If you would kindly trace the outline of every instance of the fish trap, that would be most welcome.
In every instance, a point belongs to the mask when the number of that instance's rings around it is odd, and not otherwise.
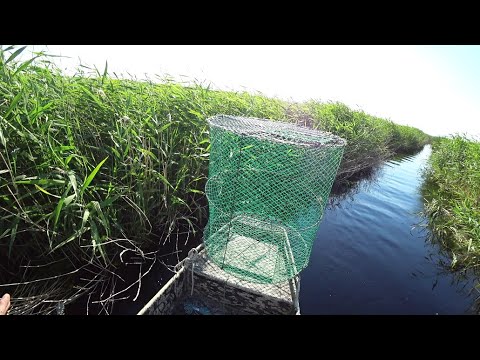
[[[206,192],[209,203],[209,218],[204,235],[205,248],[210,259],[223,270],[239,278],[255,283],[277,283],[286,281],[298,275],[308,264],[312,246],[343,154],[345,140],[332,134],[278,121],[220,115],[208,119],[211,145],[210,151],[209,178],[206,185]]]

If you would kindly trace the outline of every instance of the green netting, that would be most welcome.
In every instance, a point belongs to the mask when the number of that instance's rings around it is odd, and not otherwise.
[[[294,277],[307,266],[312,246],[343,153],[345,141],[337,136],[283,122],[220,115],[209,119],[211,148],[210,153],[209,176],[206,186],[206,192],[209,203],[209,220],[205,230],[204,239],[206,250],[210,259],[224,270],[244,280],[260,283],[279,283]]]

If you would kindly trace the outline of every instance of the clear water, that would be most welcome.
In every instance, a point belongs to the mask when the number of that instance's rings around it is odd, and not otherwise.
[[[412,227],[422,221],[417,214],[422,208],[422,198],[420,192],[422,170],[432,150],[427,146],[419,154],[385,162],[376,181],[366,182],[364,188],[350,198],[340,201],[340,205],[328,209],[323,218],[312,252],[309,265],[301,274],[300,302],[302,314],[469,314],[473,303],[478,293],[469,291],[473,288],[473,279],[461,279],[438,266],[439,249],[425,241],[425,230]]]

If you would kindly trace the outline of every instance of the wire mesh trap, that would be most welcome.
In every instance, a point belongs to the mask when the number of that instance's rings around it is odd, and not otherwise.
[[[293,124],[261,119],[218,115],[207,120],[210,128],[210,150],[209,179],[206,185],[206,192],[209,203],[209,220],[205,229],[204,242],[209,258],[223,270],[239,278],[252,282],[268,284],[282,282],[294,277],[308,265],[311,250],[344,150],[345,140],[332,134],[298,126]]]

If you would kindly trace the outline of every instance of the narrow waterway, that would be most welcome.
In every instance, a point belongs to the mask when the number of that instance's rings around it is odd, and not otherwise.
[[[425,241],[426,231],[414,226],[423,220],[417,215],[422,208],[422,199],[420,189],[422,182],[422,170],[431,151],[428,145],[418,154],[386,162],[374,181],[364,180],[358,192],[326,210],[313,248],[309,265],[301,274],[300,302],[302,314],[469,314],[476,294],[472,293],[473,279],[460,279],[437,264],[441,256],[438,248]]]

